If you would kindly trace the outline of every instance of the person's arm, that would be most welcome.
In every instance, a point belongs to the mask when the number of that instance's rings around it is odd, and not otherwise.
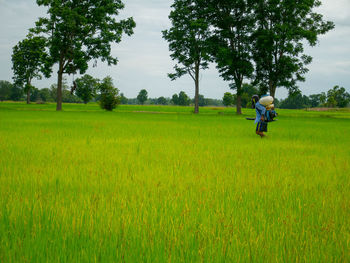
[[[256,107],[259,111],[261,115],[261,116],[260,120],[262,121],[266,120],[264,118],[266,112],[266,108],[262,105],[260,103],[256,103]]]

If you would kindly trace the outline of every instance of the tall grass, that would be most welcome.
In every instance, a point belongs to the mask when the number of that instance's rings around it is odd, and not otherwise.
[[[65,112],[54,112],[54,105],[29,105],[0,102],[0,262],[262,262],[350,262],[350,192],[349,185],[350,127],[349,112],[326,112],[282,111],[278,121],[269,125],[268,138],[262,140],[255,135],[255,124],[243,118],[255,113],[251,110],[244,110],[244,117],[236,116],[232,109],[203,108],[200,115],[191,115],[192,107],[124,106],[113,112],[103,112],[96,104],[80,105],[64,105]]]

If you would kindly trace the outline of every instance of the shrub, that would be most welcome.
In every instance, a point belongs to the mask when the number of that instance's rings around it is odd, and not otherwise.
[[[99,83],[100,99],[100,104],[101,108],[106,110],[108,111],[112,111],[116,106],[120,104],[120,98],[118,95],[119,91],[118,89],[114,87],[113,83],[112,78],[108,76],[109,77],[104,78],[100,84]]]

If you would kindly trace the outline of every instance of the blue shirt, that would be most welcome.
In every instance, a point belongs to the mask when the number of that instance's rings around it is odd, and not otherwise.
[[[264,116],[266,112],[266,108],[258,102],[255,105],[256,112],[256,116],[255,123],[257,123],[261,121],[261,117],[263,114]]]

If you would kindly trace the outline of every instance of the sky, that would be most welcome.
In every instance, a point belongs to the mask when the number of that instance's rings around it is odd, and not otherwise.
[[[175,62],[171,60],[167,42],[162,37],[161,31],[167,29],[171,26],[168,17],[172,0],[124,0],[125,8],[120,14],[120,18],[133,17],[137,25],[132,36],[124,36],[121,43],[112,46],[112,55],[118,57],[119,63],[115,66],[110,66],[100,61],[95,68],[91,63],[89,69],[86,73],[101,79],[109,75],[113,78],[115,86],[128,98],[136,97],[140,89],[147,89],[149,97],[153,98],[162,96],[169,97],[184,90],[190,97],[194,97],[194,82],[188,75],[184,76],[177,80],[172,81],[167,77],[167,73],[172,73]],[[305,46],[305,53],[313,57],[313,62],[308,67],[310,71],[306,75],[306,81],[298,84],[303,94],[308,95],[327,91],[336,85],[344,87],[350,93],[350,0],[322,0],[323,5],[316,10],[324,15],[324,19],[335,22],[335,29],[319,38],[319,43],[314,47]],[[29,28],[34,27],[37,18],[46,14],[46,8],[38,7],[35,0],[0,0],[0,80],[12,81],[11,59],[12,47],[26,37]],[[229,88],[229,83],[222,80],[213,63],[209,69],[201,72],[200,91],[205,97],[221,99],[225,92],[232,92]],[[33,81],[34,85],[39,88],[45,88],[57,82],[57,76],[55,72],[51,78]],[[285,88],[277,88],[276,98],[284,98],[289,94]],[[67,76],[68,83],[73,82],[73,76]]]

